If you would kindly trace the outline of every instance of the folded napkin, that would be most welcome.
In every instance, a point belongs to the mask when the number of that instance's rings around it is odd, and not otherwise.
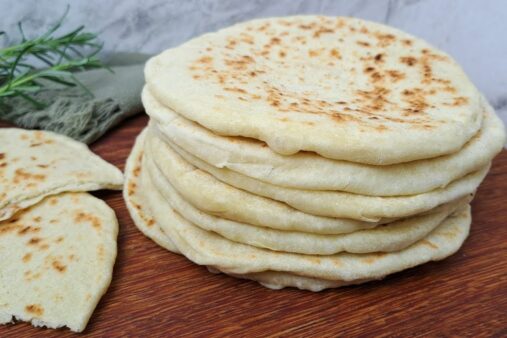
[[[92,93],[93,97],[81,88],[77,87],[62,87],[51,84],[33,96],[37,99],[48,104],[45,108],[38,110],[29,102],[20,98],[5,99],[4,105],[0,106],[0,119],[11,122],[23,128],[48,130],[69,136],[75,139],[88,144],[99,138],[108,130],[127,117],[142,111],[142,106],[140,95],[144,82],[143,70],[145,61],[150,57],[148,55],[135,53],[117,53],[110,56],[105,62],[114,72],[104,69],[98,69],[75,73],[76,78]]]

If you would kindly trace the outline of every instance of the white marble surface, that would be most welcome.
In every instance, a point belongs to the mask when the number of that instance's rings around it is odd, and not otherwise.
[[[0,29],[8,33],[8,37],[0,40],[0,45],[17,39],[17,21],[23,21],[27,35],[40,32],[60,17],[67,4],[72,5],[64,27],[71,28],[83,24],[89,29],[99,33],[105,44],[105,51],[138,51],[154,53],[175,45],[204,32],[215,30],[233,23],[256,17],[276,16],[306,13],[355,16],[392,25],[423,38],[454,56],[462,65],[479,89],[483,91],[506,123],[507,116],[507,1],[503,0],[146,0],[142,1],[132,0],[117,1],[109,0],[77,0],[73,1],[59,0],[0,0],[0,11],[2,18]]]

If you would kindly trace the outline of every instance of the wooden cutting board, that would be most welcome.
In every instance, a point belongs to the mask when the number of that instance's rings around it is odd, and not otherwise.
[[[94,313],[85,332],[79,335],[65,329],[53,330],[34,328],[25,323],[0,327],[0,337],[115,337],[132,336],[155,337],[204,336],[288,336],[292,337],[359,336],[507,336],[507,151],[503,151],[496,159],[490,173],[480,188],[473,203],[473,225],[469,239],[458,253],[444,261],[431,263],[390,276],[381,281],[315,293],[293,289],[273,291],[252,282],[209,273],[206,268],[195,265],[183,257],[167,252],[145,237],[136,229],[127,212],[120,192],[102,192],[95,194],[105,200],[115,210],[120,222],[119,251],[111,286]],[[107,160],[122,168],[137,135],[147,122],[146,116],[139,116],[124,123],[92,146],[93,150]]]

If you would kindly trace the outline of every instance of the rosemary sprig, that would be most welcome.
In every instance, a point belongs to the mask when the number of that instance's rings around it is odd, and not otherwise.
[[[59,21],[46,32],[40,36],[32,39],[27,39],[23,31],[21,21],[18,25],[22,41],[18,44],[0,49],[0,105],[5,98],[20,97],[30,102],[37,108],[43,108],[47,104],[34,98],[33,94],[39,91],[46,85],[47,81],[66,86],[79,86],[89,94],[93,96],[74,76],[74,72],[88,69],[105,67],[96,56],[103,46],[97,42],[97,35],[84,31],[84,26],[79,27],[68,33],[60,36],[55,36],[55,32],[60,28],[68,12],[69,7]],[[33,62],[37,60],[42,67],[38,67]],[[0,35],[5,33],[0,31]]]

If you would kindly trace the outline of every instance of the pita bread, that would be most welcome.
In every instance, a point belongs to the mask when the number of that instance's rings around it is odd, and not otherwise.
[[[172,241],[165,234],[155,222],[151,214],[150,207],[143,203],[146,191],[138,186],[137,180],[141,172],[140,162],[143,156],[143,152],[142,148],[144,144],[145,135],[148,130],[143,130],[138,136],[131,152],[125,166],[125,183],[123,191],[123,195],[127,208],[134,223],[139,230],[147,237],[151,239],[160,246],[174,253],[179,253],[178,249]]]
[[[419,195],[394,197],[376,197],[359,195],[336,191],[315,191],[285,188],[272,185],[259,181],[226,169],[218,169],[185,153],[185,159],[166,143],[151,133],[148,137],[145,151],[154,161],[163,174],[184,198],[202,211],[225,218],[251,224],[276,228],[276,226],[269,222],[259,224],[258,217],[268,218],[271,214],[282,216],[277,212],[268,209],[275,204],[273,200],[283,202],[296,209],[308,214],[335,218],[346,218],[370,222],[376,222],[389,219],[411,216],[428,211],[440,205],[473,193],[489,171],[489,166],[456,181],[443,188]],[[308,223],[305,229],[291,229],[306,232],[317,232],[313,229],[308,229]],[[188,159],[200,165],[192,165]],[[261,208],[260,203],[264,204]]]
[[[457,201],[445,204],[424,215],[420,215],[397,221],[370,229],[357,231],[351,233],[338,235],[324,235],[301,232],[276,230],[233,221],[207,214],[197,209],[183,199],[166,179],[160,171],[155,172],[153,176],[148,174],[146,163],[153,161],[144,155],[143,160],[142,181],[147,179],[152,181],[162,195],[177,213],[195,225],[205,230],[214,232],[232,241],[272,250],[315,255],[329,255],[341,252],[360,253],[399,251],[425,237],[445,219],[458,208],[469,203],[473,197],[467,196]]]
[[[68,191],[88,191],[102,189],[121,189],[123,182],[123,176],[120,170],[102,159],[91,152],[86,145],[61,135],[44,131],[34,131],[12,128],[1,128],[0,133],[0,201],[0,221],[8,219],[17,212],[37,203],[47,196]]]
[[[145,196],[156,221],[171,238],[181,252],[196,264],[210,266],[226,273],[235,274],[247,274],[268,271],[288,272],[303,276],[347,283],[379,279],[389,274],[431,261],[443,259],[457,251],[468,235],[471,219],[470,210],[468,206],[459,210],[452,216],[448,218],[425,238],[405,249],[398,252],[388,253],[356,254],[343,253],[329,256],[316,256],[272,251],[230,241],[212,232],[205,231],[187,221],[174,211],[149,180],[143,181],[143,187],[153,192]]]
[[[228,169],[270,184],[291,188],[310,190],[337,190],[372,196],[394,196],[419,194],[443,187],[456,180],[487,165],[502,148],[505,143],[505,131],[502,123],[489,104],[485,103],[484,123],[482,129],[458,152],[436,158],[386,166],[374,166],[344,161],[331,160],[310,152],[304,152],[288,156],[278,155],[262,142],[253,139],[220,136],[187,119],[156,101],[146,88],[143,92],[143,104],[161,138],[215,167]]]
[[[185,117],[220,135],[249,137],[266,142],[273,151],[286,156],[302,151],[312,151],[329,158],[376,165],[385,165],[435,157],[458,152],[481,128],[483,109],[480,94],[456,62],[449,56],[423,41],[391,27],[354,18],[306,16],[260,19],[242,23],[191,40],[176,48],[169,49],[149,60],[144,71],[148,88],[158,101]]]
[[[3,324],[18,320],[30,322],[33,326],[44,326],[50,328],[68,327],[73,331],[79,332],[83,331],[98,302],[109,286],[117,251],[116,242],[118,226],[114,212],[102,201],[86,193],[64,193],[48,197],[37,204],[19,212],[10,219],[0,222],[0,290],[0,323]]]

